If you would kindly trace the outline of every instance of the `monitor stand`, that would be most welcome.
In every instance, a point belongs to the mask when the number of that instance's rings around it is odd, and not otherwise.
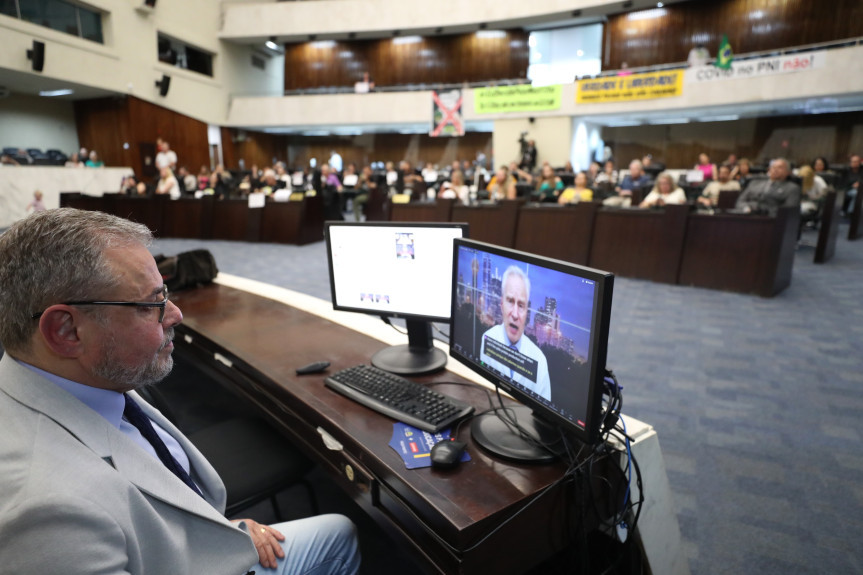
[[[492,454],[511,461],[542,464],[552,463],[557,460],[557,455],[524,439],[516,429],[502,419],[494,412],[488,412],[475,417],[471,425],[471,433],[475,442]],[[558,430],[535,417],[531,409],[524,406],[513,406],[506,409],[523,429],[547,446],[561,445],[561,436]]]
[[[410,319],[406,321],[409,344],[385,348],[375,354],[371,360],[372,365],[389,372],[402,375],[419,375],[435,372],[444,368],[447,362],[447,354],[433,346],[433,341],[431,323],[427,321]]]

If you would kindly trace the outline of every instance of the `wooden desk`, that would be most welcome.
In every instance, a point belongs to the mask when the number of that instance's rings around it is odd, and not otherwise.
[[[800,213],[799,207],[780,208],[776,217],[737,214],[691,215],[687,221],[686,241],[680,266],[679,284],[747,293],[754,293],[764,297],[772,297],[790,284]]]
[[[512,247],[514,240],[519,208],[523,202],[516,200],[505,200],[493,205],[470,206],[454,205],[452,209],[452,222],[468,222],[470,238],[481,241],[505,247]]]
[[[547,206],[537,205],[525,206],[520,210],[515,237],[515,249],[548,257],[588,266],[596,213],[601,203],[584,202],[573,206]]]
[[[677,275],[683,244],[689,207],[685,205],[674,205],[655,210],[605,208],[597,212],[589,265],[599,269],[608,270],[620,275],[666,283],[677,283]]]
[[[391,220],[395,222],[450,222],[459,220],[452,220],[452,211],[455,201],[451,199],[438,199],[433,202],[413,202],[405,204],[393,204],[391,207]]]
[[[324,387],[324,375],[297,376],[293,368],[324,358],[332,362],[331,371],[367,362],[369,357],[383,346],[381,342],[305,311],[253,294],[216,284],[171,295],[186,317],[177,330],[176,353],[189,357],[204,369],[215,372],[265,412],[300,447],[323,465],[343,488],[400,544],[409,545],[434,573],[521,573],[567,545],[566,509],[574,508],[567,489],[559,485],[540,493],[563,475],[562,466],[534,466],[509,464],[485,455],[471,440],[468,425],[462,428],[458,438],[467,441],[472,460],[447,473],[426,468],[409,471],[388,443],[393,433],[393,422]],[[443,384],[438,389],[482,408],[488,402],[485,394],[476,388]],[[451,372],[420,378],[424,382],[466,381]],[[344,447],[336,450],[324,446],[321,430]],[[522,509],[514,520],[504,523]]]

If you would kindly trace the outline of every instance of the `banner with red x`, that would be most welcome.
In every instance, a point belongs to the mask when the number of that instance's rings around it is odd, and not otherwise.
[[[463,136],[465,132],[462,114],[462,104],[463,100],[461,90],[457,89],[445,92],[432,92],[433,103],[432,110],[432,129],[429,134],[432,137],[452,137]]]

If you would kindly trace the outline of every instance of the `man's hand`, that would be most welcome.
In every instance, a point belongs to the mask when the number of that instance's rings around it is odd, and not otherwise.
[[[263,567],[273,569],[277,567],[277,559],[284,559],[284,552],[279,542],[286,540],[284,535],[274,528],[264,525],[250,519],[243,519],[231,521],[236,524],[241,522],[245,523],[259,555],[259,562]]]

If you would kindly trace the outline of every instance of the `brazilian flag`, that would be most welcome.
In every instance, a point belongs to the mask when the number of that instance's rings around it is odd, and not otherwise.
[[[715,64],[716,67],[725,70],[730,69],[733,58],[733,52],[730,44],[728,40],[727,35],[723,35],[720,45]]]

